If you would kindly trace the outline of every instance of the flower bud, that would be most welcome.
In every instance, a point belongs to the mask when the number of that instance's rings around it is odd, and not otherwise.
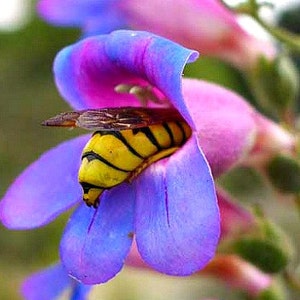
[[[254,297],[258,296],[261,292],[269,287],[272,283],[272,278],[268,275],[262,272],[254,266],[235,255],[217,255],[207,266],[200,274],[209,275],[220,279],[225,281],[229,286],[240,289],[246,291],[250,295]]]
[[[250,83],[252,86],[252,91],[260,107],[270,114],[280,119],[286,118],[287,112],[292,111],[294,107],[296,98],[299,92],[299,75],[295,67],[289,57],[285,55],[281,55],[271,60],[264,57],[260,57],[255,66],[247,73]]]

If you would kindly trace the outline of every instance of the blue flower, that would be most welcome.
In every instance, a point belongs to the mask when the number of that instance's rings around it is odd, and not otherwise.
[[[59,264],[50,267],[34,274],[29,277],[23,282],[21,290],[23,297],[27,300],[37,300],[46,299],[48,300],[57,299],[65,293],[69,295],[68,299],[73,300],[84,300],[88,299],[88,295],[92,287],[80,283],[69,277],[63,267]]]
[[[13,229],[28,229],[44,225],[69,208],[79,203],[67,225],[61,241],[60,250],[62,262],[68,274],[86,284],[95,284],[105,282],[115,276],[121,269],[128,253],[134,236],[141,256],[147,264],[158,271],[166,274],[182,276],[190,275],[204,267],[214,255],[218,243],[220,227],[219,213],[211,171],[199,146],[198,121],[193,117],[192,110],[203,106],[197,99],[188,97],[185,101],[182,91],[182,72],[185,64],[197,59],[197,53],[172,42],[149,33],[129,31],[117,31],[107,35],[97,36],[85,39],[64,49],[57,55],[54,66],[55,80],[60,92],[73,108],[78,109],[123,106],[140,106],[140,102],[134,95],[117,93],[114,88],[124,84],[151,88],[158,100],[176,108],[189,124],[193,131],[193,135],[184,146],[170,157],[159,161],[151,165],[130,184],[125,183],[104,192],[101,197],[101,203],[98,209],[89,208],[82,201],[82,192],[77,180],[81,151],[91,135],[85,135],[63,143],[45,153],[24,171],[9,188],[0,205],[0,216],[4,225]],[[215,86],[208,85],[209,89],[204,93],[213,93]],[[206,84],[200,84],[198,89],[205,88]],[[149,101],[148,106],[158,105]]]

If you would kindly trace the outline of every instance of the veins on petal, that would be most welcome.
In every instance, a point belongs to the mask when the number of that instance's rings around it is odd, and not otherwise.
[[[165,198],[164,196],[165,204],[166,211],[167,221],[168,227],[171,227],[170,224],[169,212],[168,199],[168,191],[166,181],[166,179],[164,175],[163,182],[164,188],[164,192]]]
[[[96,217],[96,216],[98,209],[99,208],[95,208],[94,211],[94,213],[90,223],[88,227],[87,233],[88,235],[90,231]]]
[[[93,224],[95,220],[98,209],[97,207],[94,211],[93,216],[92,215],[91,221],[87,229],[87,232],[84,239],[83,247],[81,248],[80,255],[80,269],[82,269],[83,263],[83,258],[86,245],[86,242],[88,238],[88,234],[89,234]],[[87,275],[85,274],[83,274],[84,278],[87,278]],[[74,276],[74,277],[77,281],[79,279]],[[70,274],[68,275],[72,277],[72,274]],[[87,209],[89,209],[88,207]]]

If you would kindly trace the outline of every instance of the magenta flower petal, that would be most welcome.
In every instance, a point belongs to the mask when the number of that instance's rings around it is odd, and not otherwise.
[[[21,290],[23,296],[26,300],[57,299],[68,289],[70,290],[71,300],[83,300],[87,299],[87,295],[91,288],[91,286],[87,286],[79,283],[67,276],[66,272],[63,267],[59,264],[50,267],[44,270],[34,274],[25,280],[23,283]]]
[[[220,188],[218,188],[217,191],[218,202],[220,211],[221,219],[221,227],[222,239],[233,235],[251,231],[255,224],[255,217],[248,210],[238,203],[234,201],[230,195]]]
[[[38,160],[33,163],[24,171],[19,176],[9,188],[0,204],[0,214],[1,220],[6,227],[13,229],[25,229],[34,228],[45,224],[51,221],[62,212],[76,203],[81,197],[82,192],[77,180],[77,176],[82,149],[90,136],[82,136],[77,138],[63,143],[43,154]]]
[[[158,97],[166,96],[176,107],[183,102],[181,90],[181,76],[186,63],[194,61],[198,56],[197,52],[185,48],[177,44],[149,33],[120,30],[107,35],[88,38],[64,49],[57,56],[54,65],[54,71],[57,86],[62,95],[74,108],[79,109],[120,106],[142,106],[135,96],[128,94],[121,94],[114,91],[115,87],[120,84],[131,84],[143,86],[153,86],[159,90]],[[184,117],[189,118],[189,114],[183,106],[180,111]]]
[[[182,84],[182,90],[184,102],[188,110],[198,135],[199,143],[211,167],[214,177],[218,176],[239,162],[253,149],[257,133],[256,111],[240,96],[233,92],[215,84],[203,81],[190,79],[183,79]]]
[[[84,203],[79,207],[72,216],[65,230],[61,243],[61,256],[62,262],[66,269],[68,274],[86,284],[95,284],[105,282],[115,276],[123,266],[124,260],[128,253],[132,242],[134,207],[135,197],[132,189],[128,184],[123,184],[103,193],[101,203],[98,209],[88,208]]]
[[[136,229],[136,240],[139,251],[145,262],[160,272],[172,275],[190,275],[205,266],[214,255],[218,241],[220,232],[219,224],[220,220],[216,197],[210,171],[206,161],[197,144],[195,136],[186,143],[182,149],[174,154],[168,159],[152,165],[142,174],[137,178]]]

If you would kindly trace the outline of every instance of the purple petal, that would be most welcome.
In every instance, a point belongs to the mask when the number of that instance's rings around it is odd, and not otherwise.
[[[70,285],[72,280],[71,278],[67,276],[65,271],[61,265],[54,265],[47,269],[34,274],[25,280],[22,286],[22,293],[25,299],[29,300],[52,299],[58,298],[58,296],[62,294]]]
[[[26,300],[57,299],[68,289],[72,290],[71,291],[72,300],[83,300],[87,299],[87,295],[91,288],[91,286],[86,286],[75,281],[68,276],[67,276],[66,272],[60,264],[56,264],[44,270],[34,274],[25,280],[22,286],[21,291],[23,296]]]
[[[25,170],[19,176],[10,187],[2,200],[0,204],[0,214],[1,220],[6,227],[13,229],[27,229],[37,227],[45,224],[51,221],[62,212],[76,203],[81,197],[81,189],[78,183],[77,175],[79,167],[82,149],[90,136],[86,135],[63,143],[45,153]]]
[[[139,32],[120,30],[107,35],[92,37],[79,42],[62,50],[56,58],[54,65],[54,71],[57,86],[63,97],[76,109],[121,106],[140,106],[140,102],[132,95],[116,93],[113,89],[120,84],[132,84],[146,86],[151,85],[159,90],[158,96],[162,97],[161,93],[171,101],[174,106],[178,107],[183,115],[189,119],[189,115],[184,105],[181,92],[181,76],[186,63],[194,61],[198,56],[197,52],[185,48],[170,41],[146,32]]]
[[[125,20],[118,8],[118,1],[114,0],[107,0],[103,1],[95,0],[40,0],[37,6],[37,10],[40,16],[49,23],[60,26],[70,26],[81,27],[86,34],[91,35],[108,33],[116,29],[125,28]]]
[[[136,239],[139,251],[145,262],[160,272],[172,275],[190,275],[205,266],[214,255],[220,234],[220,221],[213,181],[210,170],[204,157],[197,145],[196,138],[192,137],[183,148],[174,154],[168,159],[151,165],[137,180],[136,227]]]
[[[135,199],[133,190],[128,184],[123,184],[103,193],[99,209],[89,208],[84,203],[77,209],[71,218],[67,226],[61,242],[61,255],[62,261],[70,275],[86,284],[95,284],[105,282],[115,276],[121,270],[125,258],[129,252],[132,241],[133,225],[134,205]]]

